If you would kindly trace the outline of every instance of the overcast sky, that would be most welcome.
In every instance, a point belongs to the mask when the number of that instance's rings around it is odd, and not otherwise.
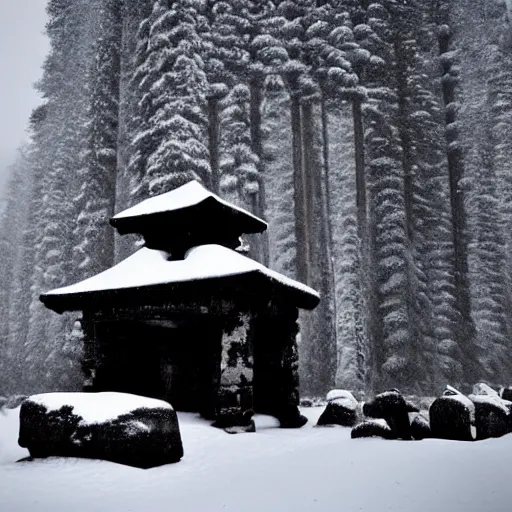
[[[47,0],[0,0],[0,195],[4,188],[1,178],[5,177],[5,169],[15,157],[17,149],[26,137],[25,131],[31,110],[41,101],[33,88],[33,84],[41,75],[41,65],[48,49],[48,42],[43,33],[46,20],[45,8]]]

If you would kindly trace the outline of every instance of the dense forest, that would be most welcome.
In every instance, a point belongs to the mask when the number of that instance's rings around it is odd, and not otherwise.
[[[55,315],[40,304],[39,293],[88,277],[123,259],[141,245],[137,238],[118,238],[107,222],[114,213],[196,178],[213,191],[269,221],[269,234],[250,237],[251,255],[272,268],[312,286],[322,294],[321,306],[301,317],[300,353],[302,394],[320,396],[333,386],[362,391],[396,387],[407,392],[432,393],[448,382],[458,386],[481,380],[497,385],[512,382],[512,29],[505,0],[49,0],[47,31],[51,44],[37,88],[44,100],[29,119],[31,139],[13,166],[0,234],[0,391],[6,393],[80,389],[83,380],[80,367],[81,331],[77,315]]]

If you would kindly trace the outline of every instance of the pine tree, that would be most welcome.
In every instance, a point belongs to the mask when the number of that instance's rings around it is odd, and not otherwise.
[[[422,364],[427,368],[431,381],[427,389],[437,390],[447,381],[455,383],[462,383],[461,346],[457,334],[457,323],[459,316],[456,303],[450,202],[449,197],[448,165],[444,137],[444,109],[441,84],[429,78],[438,74],[437,25],[431,11],[425,4],[418,2],[414,4],[416,14],[413,28],[416,42],[415,71],[412,75],[410,90],[412,112],[410,116],[411,139],[413,143],[415,164],[413,195],[414,228],[416,237],[414,247],[422,293],[421,302],[417,302],[422,320]]]
[[[248,87],[250,92],[249,103],[251,143],[251,150],[258,160],[256,164],[258,172],[249,196],[251,203],[250,208],[253,213],[262,218],[266,218],[266,200],[265,177],[267,166],[263,159],[264,155],[263,144],[263,124],[262,115],[263,95],[266,77],[274,71],[287,56],[277,39],[272,34],[271,25],[273,21],[273,4],[267,1],[239,0],[229,0],[230,10],[226,20],[233,30],[231,32],[237,53],[244,58],[235,66],[230,66]],[[268,232],[258,235],[248,236],[251,247],[251,256],[266,265],[269,264]]]
[[[366,146],[369,194],[371,263],[374,273],[373,310],[377,317],[371,319],[373,345],[372,349],[372,388],[393,387],[405,388],[415,381],[415,371],[411,348],[417,346],[412,330],[410,304],[411,296],[410,255],[408,241],[404,191],[404,175],[401,142],[396,129],[396,118],[398,110],[398,102],[393,72],[395,59],[391,38],[391,24],[390,13],[383,2],[375,2],[367,8],[367,21],[371,32],[365,40],[365,47],[372,55],[369,64],[367,87],[369,96],[368,104],[364,108],[366,132]]]
[[[63,285],[72,275],[73,220],[75,215],[72,199],[76,192],[77,183],[74,179],[74,171],[84,165],[83,154],[84,128],[87,124],[87,86],[82,77],[87,76],[91,44],[89,25],[82,20],[93,21],[88,15],[90,4],[63,0],[54,0],[48,4],[49,23],[47,27],[51,48],[44,67],[44,75],[38,87],[46,100],[44,121],[37,127],[39,132],[36,137],[39,142],[33,156],[38,159],[41,197],[37,205],[35,250],[34,257],[35,264],[30,305],[30,320],[25,344],[26,376],[26,388],[33,389],[55,388],[61,385],[79,385],[78,376],[71,371],[62,376],[53,373],[52,362],[60,358],[65,332],[71,318],[66,315],[61,317],[46,310],[39,300],[39,293]]]
[[[0,220],[0,251],[3,262],[0,271],[0,312],[2,319],[0,334],[0,387],[2,394],[15,391],[17,362],[16,358],[18,345],[10,338],[16,328],[15,320],[20,321],[20,317],[14,317],[12,313],[22,314],[23,303],[28,297],[23,295],[20,289],[24,284],[28,276],[25,265],[28,255],[23,252],[26,225],[29,215],[30,199],[33,179],[27,153],[28,148],[23,148],[10,170],[10,177],[7,186],[7,201]]]
[[[232,89],[222,104],[221,121],[221,150],[222,158],[220,166],[221,175],[220,184],[220,189],[224,195],[232,197],[234,201],[240,203],[246,207],[251,205],[251,196],[258,191],[259,183],[258,158],[254,153],[251,146],[250,91],[248,86],[239,84]]]
[[[312,315],[303,317],[301,324],[302,380],[305,392],[314,395],[321,395],[334,385],[336,368],[336,341],[334,299],[334,280],[332,262],[332,241],[329,214],[328,179],[329,157],[328,153],[326,112],[320,115],[322,103],[321,92],[315,80],[318,65],[319,51],[323,46],[321,37],[328,32],[320,21],[313,2],[301,2],[297,4],[282,2],[279,7],[281,16],[286,20],[280,28],[283,47],[287,50],[289,60],[280,68],[290,91],[290,117],[292,133],[292,158],[294,169],[294,197],[296,216],[297,278],[320,290],[325,300]]]
[[[84,163],[79,178],[81,182],[79,194],[74,200],[75,205],[79,211],[75,233],[77,243],[74,248],[74,256],[77,278],[93,275],[110,267],[114,261],[114,242],[112,230],[108,223],[114,212],[117,164],[117,155],[120,60],[121,25],[119,17],[120,5],[118,0],[102,0],[98,6],[98,29],[99,35],[95,41],[92,55],[94,59],[90,73],[88,122],[85,140],[86,148],[82,153]]]
[[[193,2],[182,1],[174,2],[169,9],[160,1],[155,2],[149,21],[141,25],[139,45],[146,53],[134,75],[134,82],[138,85],[140,132],[135,134],[133,141],[134,150],[130,166],[135,179],[139,182],[133,192],[134,197],[141,198],[165,192],[194,179],[202,179],[207,186],[210,179],[210,169],[207,146],[205,145],[206,121],[204,114],[205,94],[207,83],[200,51],[201,41],[197,33],[196,11]]]
[[[510,303],[510,294],[507,283],[510,275],[507,266],[505,233],[502,228],[498,174],[502,172],[503,163],[498,154],[503,148],[498,149],[494,121],[495,109],[500,105],[493,82],[497,75],[493,60],[496,55],[496,45],[500,42],[501,22],[506,13],[504,5],[496,3],[472,4],[461,0],[452,7],[451,15],[453,44],[460,51],[449,62],[458,62],[457,74],[463,77],[463,83],[455,90],[460,100],[458,111],[459,147],[464,160],[464,170],[463,191],[466,195],[467,227],[466,239],[468,248],[468,283],[471,301],[471,312],[475,330],[474,336],[464,348],[464,359],[467,379],[486,378],[491,382],[500,381],[509,373],[509,363],[506,355],[510,329],[509,317]],[[459,28],[461,23],[471,29],[471,37]],[[506,70],[500,66],[500,73]]]
[[[367,387],[368,369],[370,354],[370,344],[367,320],[368,313],[364,277],[362,273],[362,263],[361,242],[358,231],[356,192],[356,165],[353,123],[351,117],[351,105],[345,101],[331,112],[330,132],[331,136],[330,154],[332,173],[332,199],[333,255],[335,264],[337,315],[337,358],[336,387],[361,391],[365,391]]]
[[[329,30],[321,45],[322,51],[320,65],[317,73],[322,95],[322,122],[325,140],[339,149],[331,154],[332,164],[327,167],[326,172],[333,175],[333,180],[326,179],[326,190],[335,189],[335,194],[328,193],[329,204],[336,200],[336,206],[330,208],[329,215],[332,219],[335,262],[335,307],[337,319],[337,335],[338,355],[336,385],[356,390],[364,390],[367,385],[367,369],[370,347],[370,342],[367,321],[369,314],[367,296],[370,289],[368,279],[369,274],[367,221],[368,217],[363,118],[362,109],[367,93],[363,85],[365,71],[371,52],[361,47],[356,37],[363,38],[366,31],[361,25],[353,26],[353,20],[360,21],[349,3],[328,2],[322,16],[322,22]],[[330,125],[336,128],[327,129],[329,116],[325,113],[332,102]],[[346,155],[352,162],[339,158],[340,154]],[[334,136],[328,137],[329,131],[334,131]],[[329,154],[329,148],[324,146],[324,152]],[[357,4],[357,12],[361,9]]]
[[[390,11],[392,16],[392,30],[391,35],[396,62],[395,74],[398,105],[397,126],[402,148],[402,164],[404,171],[404,195],[408,245],[410,253],[408,274],[412,293],[408,299],[408,303],[412,334],[409,365],[416,368],[415,380],[420,389],[432,389],[431,380],[435,379],[436,367],[433,363],[436,355],[436,342],[432,328],[433,305],[428,286],[428,272],[432,256],[430,240],[431,233],[426,231],[426,221],[429,216],[437,217],[438,212],[430,210],[436,206],[429,196],[428,192],[436,189],[433,182],[428,189],[424,186],[431,178],[431,172],[443,173],[442,145],[434,113],[439,109],[434,94],[430,89],[429,81],[423,75],[425,61],[420,52],[418,40],[422,34],[423,25],[421,4],[411,3],[394,5]],[[424,148],[425,140],[429,140],[429,149]],[[439,153],[435,154],[436,144]]]
[[[280,77],[271,75],[266,81],[265,98],[262,108],[263,118],[263,136],[264,160],[267,166],[265,177],[267,192],[267,200],[269,229],[270,267],[292,278],[296,275],[296,259],[297,251],[295,234],[293,168],[291,159],[292,151],[292,140],[290,112],[290,99],[283,81]]]
[[[135,71],[142,62],[145,56],[145,37],[141,37],[145,30],[149,29],[149,17],[152,7],[152,2],[141,2],[137,0],[123,0],[121,7],[121,34],[119,92],[119,108],[117,154],[117,176],[115,198],[115,208],[117,213],[133,205],[133,198],[130,191],[135,188],[138,175],[132,176],[132,169],[129,165],[132,155],[133,148],[131,142],[135,134],[140,128],[141,124],[138,113],[138,84],[133,79]],[[138,239],[137,235],[130,235],[120,236],[115,233],[115,261],[120,261],[134,252]]]
[[[460,139],[459,97],[460,93],[458,74],[460,70],[458,63],[458,56],[455,47],[452,20],[458,18],[458,5],[444,2],[438,2],[436,15],[439,27],[438,34],[442,79],[442,92],[445,111],[446,135],[453,241],[455,272],[455,291],[459,313],[457,331],[457,337],[461,344],[464,358],[464,371],[466,378],[472,381],[476,379],[480,371],[473,363],[471,354],[474,354],[475,348],[473,343],[474,331],[474,326],[471,314],[468,260],[467,212],[463,185],[465,177],[467,161],[465,158],[463,146]]]
[[[221,100],[226,96],[236,80],[234,71],[244,59],[242,49],[232,22],[233,18],[230,5],[226,2],[207,1],[203,10],[202,23],[199,32],[202,42],[202,57],[205,64],[205,72],[209,85],[207,94],[208,134],[209,158],[211,170],[210,189],[216,193],[220,193],[221,171],[220,167],[221,155]]]

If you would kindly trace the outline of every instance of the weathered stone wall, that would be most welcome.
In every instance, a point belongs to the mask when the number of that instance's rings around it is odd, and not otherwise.
[[[250,313],[238,313],[229,317],[223,327],[221,360],[220,365],[220,379],[218,393],[218,401],[216,415],[216,425],[223,428],[236,427],[248,430],[254,430],[254,425],[252,420],[253,412],[253,368],[252,341],[250,335]]]
[[[81,323],[83,331],[83,352],[82,369],[84,376],[84,382],[83,387],[84,391],[93,391],[96,373],[98,366],[98,358],[97,341],[94,334],[94,326],[91,314],[84,311]]]
[[[173,355],[160,353],[162,349],[140,336],[140,342],[131,338],[130,325],[139,322],[171,321],[184,324],[209,325],[204,331],[204,340],[177,340],[177,344],[185,343],[194,350],[193,359],[206,358],[200,375],[207,374],[207,380],[201,383],[204,394],[204,404],[199,404],[198,411],[208,418],[215,419],[216,425],[223,428],[248,431],[254,428],[252,417],[255,410],[278,417],[283,426],[297,426],[299,397],[297,334],[298,309],[282,303],[266,303],[251,307],[235,305],[233,301],[218,301],[209,305],[192,303],[173,306],[105,309],[84,315],[84,371],[86,375],[86,389],[94,391],[111,390],[129,392],[168,399],[152,380],[158,370],[152,371],[150,365],[165,356],[172,360]],[[122,367],[120,360],[127,357],[126,351],[137,350],[130,361],[131,371]],[[175,361],[177,370],[180,365],[187,365],[187,359]],[[126,339],[130,340],[131,345],[126,344]]]
[[[123,324],[135,321],[152,321],[180,319],[186,321],[192,319],[196,322],[207,317],[210,312],[211,308],[206,305],[195,303],[165,304],[159,306],[151,305],[143,305],[135,307],[106,307],[93,311],[85,311],[83,317],[84,343],[84,354],[82,366],[85,376],[84,391],[100,391],[106,388],[112,389],[112,383],[108,373],[112,371],[112,367],[118,357],[111,351],[113,342],[123,330]],[[146,339],[140,339],[140,354],[142,358],[149,349]],[[106,323],[119,322],[119,334],[105,328]],[[133,377],[135,385],[138,377],[136,373]]]

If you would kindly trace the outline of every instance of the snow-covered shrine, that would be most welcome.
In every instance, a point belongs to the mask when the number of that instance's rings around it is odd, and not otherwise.
[[[113,267],[84,281],[43,294],[40,298],[47,307],[57,312],[83,311],[85,389],[92,391],[118,391],[165,399],[178,410],[201,412],[204,417],[214,419],[217,426],[229,429],[253,430],[253,411],[277,416],[283,427],[301,427],[305,421],[298,411],[298,355],[296,343],[298,308],[314,309],[320,300],[318,294],[310,288],[269,269],[239,252],[241,235],[262,232],[267,228],[266,223],[248,212],[229,203],[192,181],[177,189],[146,200],[112,218],[111,223],[121,234],[138,233],[145,239],[145,247]]]

